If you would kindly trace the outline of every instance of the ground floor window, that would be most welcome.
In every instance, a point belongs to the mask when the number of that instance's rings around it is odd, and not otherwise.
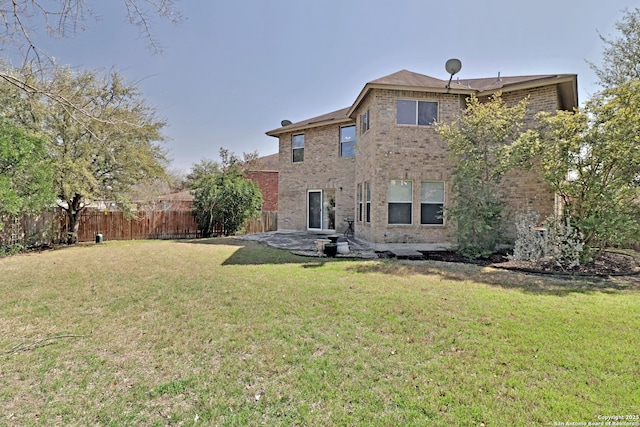
[[[424,181],[421,184],[421,224],[430,225],[444,225],[444,220],[443,212],[444,204],[444,182]]]
[[[357,185],[357,221],[361,222],[363,219],[363,195],[362,184],[360,183],[358,184]]]
[[[371,220],[371,191],[370,182],[365,182],[365,198],[366,202],[365,211],[365,222],[370,224]]]
[[[412,181],[404,180],[389,180],[388,195],[388,224],[412,224],[412,210],[413,190]]]

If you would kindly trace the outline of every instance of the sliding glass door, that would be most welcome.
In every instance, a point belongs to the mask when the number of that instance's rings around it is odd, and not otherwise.
[[[335,230],[335,189],[326,189],[324,190],[309,190],[307,193],[307,228],[311,231],[331,231]]]

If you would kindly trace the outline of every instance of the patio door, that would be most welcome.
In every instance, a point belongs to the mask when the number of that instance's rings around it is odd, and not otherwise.
[[[335,231],[335,189],[327,189],[325,190],[309,190],[307,194],[307,229],[313,231]]]

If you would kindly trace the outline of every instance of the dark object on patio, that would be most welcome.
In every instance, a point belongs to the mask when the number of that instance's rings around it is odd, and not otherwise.
[[[324,252],[327,257],[336,257],[337,251],[337,243],[329,243],[324,245]]]

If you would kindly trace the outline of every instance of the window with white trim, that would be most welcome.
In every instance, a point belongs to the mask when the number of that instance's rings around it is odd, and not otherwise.
[[[304,158],[304,150],[305,138],[304,134],[298,134],[292,136],[292,162],[303,162]]]
[[[361,134],[363,134],[369,130],[370,126],[370,110],[368,109],[362,114],[361,119]]]
[[[444,204],[444,195],[445,193],[444,182],[432,181],[423,181],[421,184],[421,224],[428,225],[444,225],[444,219],[443,212]]]
[[[388,224],[412,224],[412,210],[413,190],[412,181],[406,180],[390,180],[388,190]]]
[[[351,126],[340,127],[340,157],[355,157],[356,128],[354,124]]]
[[[362,183],[358,183],[357,186],[357,221],[362,222],[363,218],[363,192]]]
[[[371,220],[371,193],[370,182],[365,182],[365,202],[366,200],[365,209],[365,222],[370,224]]]
[[[438,118],[438,103],[433,101],[403,100],[397,100],[397,124],[404,125],[431,126]]]

